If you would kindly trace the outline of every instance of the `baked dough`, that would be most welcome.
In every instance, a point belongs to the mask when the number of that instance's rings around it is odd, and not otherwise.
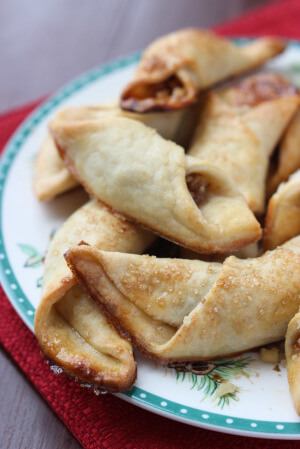
[[[63,257],[63,253],[71,246],[79,242],[83,239],[97,247],[112,251],[117,250],[139,253],[146,249],[154,239],[152,235],[123,219],[112,214],[104,207],[95,200],[91,200],[72,215],[55,235],[50,245],[46,258],[41,301],[35,314],[35,333],[43,354],[55,367],[55,372],[63,372],[73,377],[82,384],[101,392],[112,391],[120,391],[129,389],[136,379],[136,366],[133,355],[131,343],[116,329],[106,317],[101,308],[88,297],[70,271]]]
[[[35,165],[34,182],[33,186],[36,197],[41,201],[45,201],[50,200],[59,195],[70,190],[79,185],[77,181],[70,173],[59,156],[57,149],[52,136],[47,135],[37,156]]]
[[[135,73],[133,81],[126,86],[121,96],[121,105],[123,109],[141,112],[179,109],[187,106],[196,100],[198,92],[229,78],[251,70],[263,64],[264,62],[282,52],[285,48],[283,41],[276,38],[262,38],[240,47],[225,39],[208,31],[190,28],[175,32],[162,37],[153,42],[144,53]]]
[[[92,195],[105,204],[156,233],[176,243],[201,253],[231,252],[258,240],[261,235],[260,227],[245,201],[225,172],[213,165],[190,157],[185,157],[183,148],[170,141],[166,141],[152,129],[136,121],[125,118],[113,118],[74,124],[52,123],[50,128],[65,164],[74,176],[86,189]]]
[[[261,73],[245,79],[234,85],[218,91],[208,93],[205,104],[199,117],[199,121],[188,154],[212,162],[221,167],[230,175],[254,212],[260,214],[264,212],[265,204],[265,185],[270,156],[288,124],[298,109],[299,97],[295,88],[280,75],[273,73]]]
[[[289,385],[292,398],[296,411],[300,416],[300,309],[297,314],[293,317],[288,326],[285,343],[285,349],[287,364],[287,369]]]
[[[262,252],[259,247],[259,245],[257,242],[249,245],[233,253],[229,254],[199,254],[197,253],[182,247],[180,247],[180,258],[185,259],[195,259],[202,260],[210,262],[219,262],[223,263],[228,256],[232,255],[240,259],[253,258],[258,257]]]
[[[265,222],[265,226],[263,238],[263,244],[264,250],[269,250],[274,248],[300,233],[300,169],[294,174],[292,175],[286,183],[282,183],[275,194],[271,198],[268,204],[267,212]]]
[[[120,117],[124,116],[136,120],[140,121],[155,129],[166,139],[173,139],[184,144],[186,137],[184,132],[180,127],[180,123],[185,117],[190,115],[190,111],[174,111],[166,114],[160,113],[152,113],[145,115],[137,114],[123,111],[117,106],[117,102],[110,102],[110,103],[84,107],[68,107],[59,112],[53,122],[59,122],[74,123],[89,120],[97,120],[106,117]],[[78,181],[74,178],[64,164],[57,151],[56,146],[51,135],[47,135],[38,154],[35,167],[34,186],[34,191],[37,197],[41,201],[47,201],[79,185]]]
[[[267,183],[267,197],[271,196],[277,189],[280,183],[287,181],[289,176],[300,168],[300,109],[299,109],[285,132],[279,147],[278,158],[278,163],[275,171],[272,172],[268,178]]]
[[[240,260],[233,256],[228,257],[223,264],[181,259],[158,259],[153,257],[104,252],[90,246],[78,246],[70,249],[66,255],[67,262],[80,281],[87,288],[94,299],[104,305],[113,315],[117,323],[130,334],[134,343],[146,354],[162,363],[210,359],[231,355],[284,338],[289,321],[298,310],[300,303],[300,236],[273,251],[254,259]]]

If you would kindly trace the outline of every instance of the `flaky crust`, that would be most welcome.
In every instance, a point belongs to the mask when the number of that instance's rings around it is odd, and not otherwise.
[[[268,204],[263,239],[263,244],[264,250],[269,250],[275,248],[296,235],[300,234],[300,169],[285,183],[282,183],[275,194],[271,198]]]
[[[195,158],[185,157],[183,149],[170,141],[166,141],[153,130],[133,120],[122,118],[115,118],[92,122],[87,122],[76,125],[51,125],[51,131],[65,163],[73,174],[91,195],[130,219],[137,222],[164,237],[191,249],[202,253],[221,252],[231,252],[258,240],[261,234],[260,226],[233,183],[222,170],[209,163],[203,163]]]
[[[72,215],[55,235],[50,245],[46,258],[41,301],[35,315],[35,332],[43,354],[55,367],[55,372],[64,372],[86,386],[101,392],[123,391],[129,389],[136,379],[136,367],[130,342],[114,327],[98,305],[93,302],[80,286],[66,264],[63,255],[67,248],[77,243],[83,238],[88,242],[100,248],[105,248],[112,251],[121,249],[125,251],[142,252],[153,241],[153,236],[131,224],[122,218],[113,215],[95,200],[92,200]]]
[[[286,46],[280,39],[270,38],[259,39],[242,47],[238,47],[226,39],[207,31],[195,29],[185,29],[165,36],[153,42],[144,53],[135,73],[133,81],[126,86],[121,96],[121,105],[123,109],[141,112],[147,112],[153,110],[171,110],[183,108],[195,101],[198,92],[228,78],[248,71],[262,64],[267,60],[282,52]]]
[[[134,342],[147,354],[162,363],[177,361],[204,360],[236,353],[279,340],[284,337],[288,323],[300,306],[300,236],[290,241],[286,247],[281,247],[256,259],[241,260],[231,256],[222,264],[192,260],[158,259],[148,256],[139,256],[104,252],[88,246],[73,247],[66,255],[68,263],[95,300],[103,304],[110,312],[118,323],[130,334]]]
[[[221,90],[209,93],[199,119],[191,145],[188,151],[190,155],[212,162],[221,167],[230,175],[254,212],[260,214],[264,212],[265,206],[265,185],[270,156],[285,129],[296,112],[299,104],[299,97],[296,90],[287,80],[275,73],[263,73],[247,78],[236,84]]]

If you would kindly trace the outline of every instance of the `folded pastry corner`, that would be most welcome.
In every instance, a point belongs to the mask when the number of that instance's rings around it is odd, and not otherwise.
[[[248,207],[244,199],[226,173],[214,165],[191,157],[185,157],[183,148],[170,141],[166,141],[152,129],[134,120],[120,117],[72,125],[57,124],[51,127],[51,131],[61,155],[72,174],[86,189],[90,194],[111,208],[116,210],[129,219],[176,243],[202,253],[221,252],[231,252],[258,240],[261,235],[261,229],[253,214]]]
[[[300,233],[300,169],[290,177],[286,183],[281,183],[276,192],[270,199],[268,204],[263,237],[263,244],[264,250],[269,250],[274,248]]]
[[[36,158],[34,181],[34,191],[37,198],[41,201],[46,201],[51,199],[60,194],[72,189],[78,185],[78,183],[71,175],[58,154],[56,146],[51,136],[49,134],[45,139]]]
[[[285,49],[284,41],[274,38],[262,38],[240,47],[231,42],[227,39],[208,31],[190,28],[181,30],[162,37],[153,42],[145,51],[135,73],[133,81],[128,84],[123,91],[120,102],[122,109],[140,112],[172,110],[183,108],[195,101],[199,92],[221,81],[253,69],[280,53]]]
[[[126,391],[132,386],[136,378],[136,366],[130,341],[112,325],[99,306],[91,300],[75,280],[73,287],[69,286],[65,293],[59,292],[59,296],[44,296],[36,312],[35,325],[35,333],[40,345],[42,354],[49,362],[54,374],[65,374],[73,378],[82,385],[99,393]]]
[[[71,246],[77,243],[83,238],[89,243],[112,251],[116,250],[142,252],[153,241],[153,236],[135,226],[112,214],[95,200],[91,200],[72,215],[55,235],[50,245],[46,258],[41,301],[35,313],[35,331],[42,353],[54,368],[54,373],[64,373],[74,378],[84,386],[99,392],[115,392],[127,390],[132,386],[136,377],[136,366],[130,341],[122,330],[112,325],[108,312],[90,299],[69,269],[63,257],[63,253]]]
[[[300,415],[300,312],[299,310],[289,323],[286,335],[285,344],[285,349],[287,364],[288,381],[293,402],[298,415]]]
[[[251,209],[256,213],[263,213],[265,205],[265,185],[270,156],[284,131],[296,112],[299,104],[299,98],[297,90],[289,81],[277,74],[264,72],[246,78],[241,81],[230,86],[207,94],[188,153],[193,156],[212,162],[221,167],[229,174],[247,201]]]
[[[273,251],[268,252],[258,258],[241,260],[233,256],[227,258],[223,264],[196,260],[170,259],[159,259],[154,257],[105,252],[89,246],[77,246],[70,249],[66,256],[69,265],[94,299],[104,305],[114,317],[116,323],[128,332],[135,344],[147,355],[163,363],[178,361],[204,360],[236,354],[258,346],[280,340],[284,337],[288,323],[300,306],[299,290],[300,286],[300,236]]]
[[[242,51],[249,59],[253,61],[254,68],[258,67],[274,57],[278,56],[280,54],[286,49],[286,43],[283,39],[271,37],[266,36],[252,41],[242,47]]]

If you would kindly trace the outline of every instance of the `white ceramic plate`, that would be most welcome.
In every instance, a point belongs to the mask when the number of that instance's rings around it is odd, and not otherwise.
[[[1,217],[0,222],[0,279],[7,295],[16,310],[29,328],[33,330],[34,311],[39,301],[41,280],[43,273],[43,258],[48,245],[50,236],[84,200],[78,191],[62,196],[47,204],[39,203],[32,192],[32,179],[34,160],[47,131],[47,123],[64,106],[95,104],[118,96],[122,88],[130,78],[140,55],[133,55],[89,72],[65,87],[31,114],[14,135],[7,146],[1,161],[0,174]],[[249,353],[237,358],[216,361],[211,372],[205,375],[180,372],[157,365],[137,353],[138,371],[137,382],[130,392],[118,396],[151,411],[192,425],[228,433],[267,438],[296,439],[300,438],[300,421],[294,409],[289,392],[285,369],[280,367],[280,372],[274,371],[274,365],[263,364],[257,358],[257,353]],[[292,42],[285,53],[268,65],[287,76],[300,87],[300,43]],[[217,396],[219,375],[236,386],[235,393],[219,398]]]

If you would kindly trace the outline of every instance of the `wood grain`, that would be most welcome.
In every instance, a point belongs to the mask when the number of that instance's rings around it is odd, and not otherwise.
[[[189,26],[208,27],[224,21],[258,5],[269,2],[266,0],[233,0],[227,1],[209,0],[89,0],[88,3],[77,0],[28,0],[24,3],[17,0],[0,0],[0,110],[5,110],[39,97],[56,89],[72,78],[95,66],[128,53],[142,49],[158,36],[180,28]],[[0,350],[0,374],[1,378],[0,399],[0,447],[4,449],[78,449],[80,445],[64,426],[5,353]]]
[[[78,449],[81,447],[64,425],[45,402],[41,398],[38,393],[25,378],[22,373],[10,359],[6,353],[0,347],[0,376],[1,380],[0,397],[0,445],[1,449],[53,449]]]

